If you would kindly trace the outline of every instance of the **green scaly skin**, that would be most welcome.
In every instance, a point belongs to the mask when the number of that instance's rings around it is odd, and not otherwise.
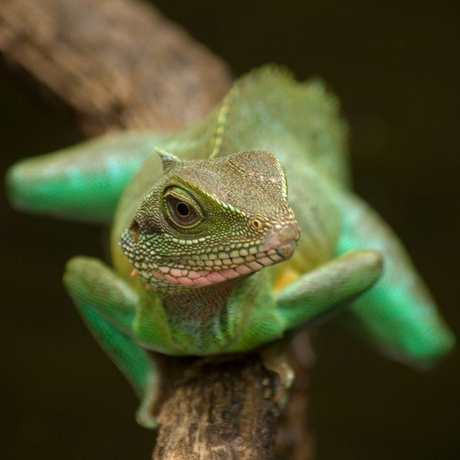
[[[112,134],[51,155],[24,160],[10,169],[8,180],[12,203],[25,210],[99,223],[113,220],[112,235],[113,269],[95,258],[77,257],[69,261],[64,278],[66,287],[95,337],[132,383],[142,400],[137,420],[146,427],[156,425],[150,410],[155,400],[159,377],[150,351],[173,355],[209,356],[245,352],[285,336],[288,331],[309,326],[332,313],[390,357],[426,369],[451,350],[455,341],[399,240],[375,212],[351,192],[346,146],[346,124],[340,119],[338,103],[319,81],[296,83],[287,72],[267,66],[240,79],[219,106],[208,117],[168,138],[146,132]]]

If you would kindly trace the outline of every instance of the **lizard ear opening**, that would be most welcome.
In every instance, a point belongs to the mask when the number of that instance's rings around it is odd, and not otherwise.
[[[155,148],[155,149],[159,155],[162,161],[163,165],[164,174],[166,174],[176,167],[182,164],[182,161],[178,158],[172,154],[165,152],[158,148]]]

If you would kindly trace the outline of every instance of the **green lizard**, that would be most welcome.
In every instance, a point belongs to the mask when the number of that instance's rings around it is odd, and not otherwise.
[[[132,383],[142,400],[137,419],[145,426],[156,425],[150,410],[155,399],[159,376],[149,351],[172,355],[210,356],[246,352],[285,336],[290,331],[313,324],[336,311],[338,318],[388,355],[422,368],[429,367],[453,347],[455,340],[396,236],[374,211],[351,191],[346,146],[346,124],[339,116],[338,102],[319,81],[296,83],[287,72],[268,66],[239,79],[224,100],[208,117],[166,138],[147,132],[116,133],[56,153],[24,160],[11,168],[7,177],[12,201],[18,208],[91,222],[113,221],[111,242],[113,268],[94,258],[77,257],[68,262],[64,278],[66,287],[95,337]]]

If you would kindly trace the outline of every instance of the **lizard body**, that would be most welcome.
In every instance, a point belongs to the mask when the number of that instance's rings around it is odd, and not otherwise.
[[[64,280],[72,298],[100,343],[128,377],[143,400],[137,419],[146,426],[155,425],[149,411],[159,382],[155,366],[146,350],[173,355],[209,356],[244,352],[283,337],[286,332],[310,325],[337,310],[341,320],[388,355],[423,368],[429,366],[450,350],[456,340],[438,313],[434,303],[396,235],[369,206],[352,193],[346,146],[346,124],[340,119],[338,102],[320,82],[296,83],[287,72],[267,66],[240,79],[219,106],[204,119],[166,138],[149,133],[117,134],[43,158],[25,160],[10,170],[9,179],[12,200],[21,208],[92,221],[109,220],[114,216],[111,241],[113,268],[96,259],[77,257],[69,261]]]

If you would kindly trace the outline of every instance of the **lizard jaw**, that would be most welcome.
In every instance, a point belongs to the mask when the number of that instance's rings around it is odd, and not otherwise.
[[[217,266],[210,270],[202,269],[193,270],[174,268],[153,264],[150,273],[146,273],[145,269],[137,271],[136,263],[134,262],[135,269],[131,275],[141,274],[149,287],[156,289],[173,285],[196,288],[201,287],[208,286],[237,278],[241,276],[252,274],[264,268],[280,262],[286,259],[282,256],[273,248],[265,252],[261,252],[245,257],[236,257],[229,260],[231,268],[216,270]]]
[[[250,275],[262,269],[291,258],[300,235],[299,229],[295,220],[281,225],[277,225],[270,229],[262,243],[248,250],[243,250],[238,254],[231,254],[224,258],[213,262],[211,266],[199,267],[195,269],[163,266],[152,263],[148,264],[150,269],[141,268],[140,264],[134,262],[135,269],[132,274],[136,275],[138,269],[147,284],[147,288],[159,289],[172,287],[172,285],[197,288],[216,284],[246,275]],[[226,267],[219,270],[219,264]]]

